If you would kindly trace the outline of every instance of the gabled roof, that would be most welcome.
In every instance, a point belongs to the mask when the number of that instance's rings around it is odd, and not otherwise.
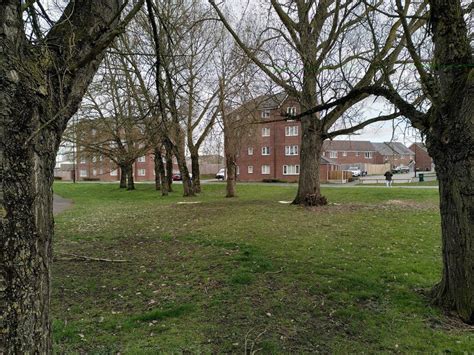
[[[373,144],[375,148],[381,155],[388,156],[396,154],[397,155],[411,155],[414,153],[413,152],[400,142],[386,142],[382,143],[373,143]]]
[[[321,156],[320,159],[320,164],[325,165],[338,165],[334,160],[327,158],[323,156]]]
[[[417,142],[413,143],[410,147],[410,150],[412,150],[411,146],[412,148],[415,144],[419,149],[425,150],[423,151],[427,152],[427,149],[424,143],[418,143]]]
[[[363,141],[341,140],[325,140],[323,146],[323,150],[326,151],[332,151],[330,150],[337,151],[375,151],[373,144],[369,141]]]
[[[244,103],[240,106],[235,109],[230,111],[228,114],[239,114],[243,112],[250,113],[257,113],[254,111],[276,109],[280,107],[287,98],[289,96],[284,92],[278,92],[280,93],[273,94],[261,95]]]

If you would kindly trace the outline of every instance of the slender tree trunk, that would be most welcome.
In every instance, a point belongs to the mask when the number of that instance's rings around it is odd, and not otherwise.
[[[122,188],[127,188],[127,177],[128,173],[127,171],[127,167],[126,165],[122,165],[118,168],[120,168],[120,180],[119,187]]]
[[[165,155],[166,163],[166,177],[168,189],[169,192],[173,192],[172,186],[173,182],[173,177],[172,179],[173,173],[173,157],[172,152],[170,147],[164,149],[166,149],[166,157]]]
[[[133,190],[135,189],[134,180],[133,166],[131,163],[127,168],[127,190]]]
[[[226,187],[226,196],[227,198],[231,198],[236,196],[236,166],[235,162],[237,157],[233,154],[227,154],[226,152],[226,170],[227,174]]]
[[[322,151],[323,140],[316,127],[316,121],[310,116],[302,118],[301,122],[302,136],[301,142],[300,161],[300,170],[298,190],[296,197],[292,204],[315,205],[319,205],[324,204],[325,199],[321,196],[320,187],[320,159]]]
[[[200,174],[199,155],[197,151],[197,150],[193,152],[191,152],[192,178],[192,182],[193,188],[195,193],[201,193]]]
[[[160,149],[156,149],[154,157],[155,161],[155,175],[159,177],[158,178],[160,183],[160,188],[162,192],[162,196],[167,196],[169,187],[168,184],[168,180],[166,176],[165,167],[161,153]]]
[[[162,183],[161,178],[160,166],[160,162],[161,160],[161,165],[163,165],[161,158],[161,153],[159,149],[155,149],[154,152],[154,165],[155,185],[155,190],[159,191],[161,188]]]
[[[189,171],[187,166],[186,161],[184,154],[181,150],[177,149],[175,156],[176,156],[182,179],[183,189],[183,196],[187,197],[194,196],[195,196],[191,180],[189,175]]]
[[[49,317],[50,278],[51,272],[53,223],[52,206],[52,188],[55,157],[48,148],[58,149],[58,137],[51,133],[42,133],[38,140],[42,144],[25,146],[25,142],[33,133],[31,121],[38,122],[39,109],[28,110],[31,104],[21,103],[18,107],[18,112],[14,114],[10,105],[4,106],[4,97],[0,97],[0,117],[6,129],[0,131],[2,150],[1,158],[0,199],[1,244],[0,259],[0,353],[11,354],[36,353],[43,354],[52,353],[50,334],[51,327]]]

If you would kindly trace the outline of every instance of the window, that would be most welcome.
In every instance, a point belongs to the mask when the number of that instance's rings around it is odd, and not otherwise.
[[[262,129],[262,137],[269,137],[270,135],[270,128],[266,127],[265,127],[263,128]]]
[[[93,156],[95,157],[92,157],[92,161],[93,163],[97,162],[97,157]]]
[[[287,107],[287,114],[293,116],[297,115],[296,114],[296,107],[292,106],[294,107]]]
[[[145,176],[146,174],[146,169],[138,169],[138,176]]]
[[[286,126],[285,129],[285,136],[298,136],[298,126]]]
[[[86,162],[86,158],[85,157],[81,157],[80,159],[80,163],[83,164],[87,163]]]
[[[253,155],[253,147],[248,147],[248,154],[249,156]]]
[[[95,169],[92,170],[92,175],[95,176],[97,175],[97,170]]]
[[[342,154],[345,158],[347,156],[347,152],[345,151],[343,151]]]
[[[101,155],[99,155],[99,161],[103,161],[103,156]]]
[[[79,175],[81,177],[87,177],[87,170],[80,170]]]
[[[262,155],[270,155],[270,147],[266,146],[267,147],[262,147]]]
[[[261,173],[265,175],[270,174],[270,166],[268,165],[262,165],[261,169]]]
[[[251,166],[248,166],[248,173],[251,174],[253,173],[253,166],[249,165]]]
[[[285,146],[285,155],[290,156],[294,155],[298,155],[298,145],[291,145],[289,146]]]
[[[322,153],[323,158],[324,157],[326,156],[326,152],[324,150]]]
[[[238,166],[236,166],[236,175],[239,175],[240,173],[240,167]]]
[[[337,158],[337,151],[331,151],[329,152],[330,158]]]
[[[110,172],[110,176],[117,176],[118,174],[118,170],[116,169],[111,171]]]
[[[146,157],[144,156],[142,156],[138,158],[137,161],[138,162],[146,162]]]
[[[283,175],[299,175],[299,170],[300,166],[298,165],[284,165],[283,168]]]
[[[92,136],[95,136],[97,132],[96,129],[92,129],[91,132]]]
[[[264,118],[269,118],[270,116],[270,110],[263,110],[261,113],[261,117]]]
[[[99,171],[99,175],[103,175],[103,168],[100,168]]]
[[[365,158],[368,159],[372,159],[373,155],[373,152],[365,152]]]
[[[360,156],[360,152],[356,152],[355,154],[357,157]]]

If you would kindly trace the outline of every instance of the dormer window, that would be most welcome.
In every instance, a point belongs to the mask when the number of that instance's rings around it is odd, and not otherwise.
[[[287,114],[291,116],[295,116],[296,114],[296,107],[292,106],[288,107],[287,108]]]
[[[261,118],[269,118],[270,116],[270,110],[263,110],[261,113]]]

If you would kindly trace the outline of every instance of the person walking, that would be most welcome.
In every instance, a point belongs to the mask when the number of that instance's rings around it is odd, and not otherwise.
[[[392,187],[392,183],[393,183],[392,179],[393,175],[391,171],[386,171],[384,175],[386,180],[386,186],[388,187]]]

